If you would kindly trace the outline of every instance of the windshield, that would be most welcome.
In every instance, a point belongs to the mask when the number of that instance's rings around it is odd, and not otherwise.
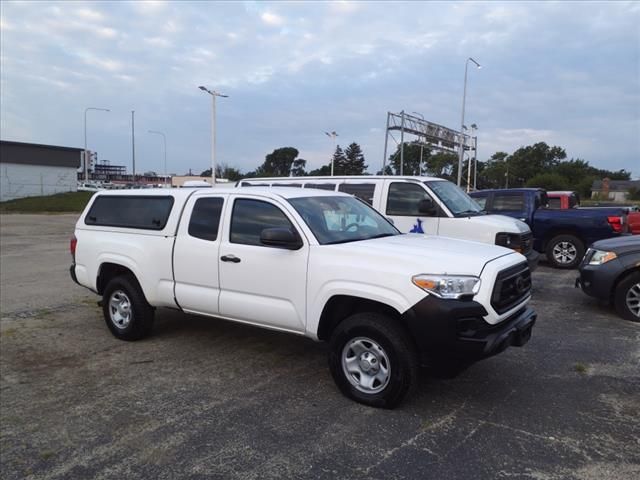
[[[484,212],[481,207],[459,187],[448,181],[428,181],[424,182],[447,207],[455,217],[462,216],[480,215]]]
[[[316,196],[310,197],[293,198],[288,200],[308,225],[321,245],[343,243],[395,235],[401,233],[375,210],[354,197],[332,196]]]

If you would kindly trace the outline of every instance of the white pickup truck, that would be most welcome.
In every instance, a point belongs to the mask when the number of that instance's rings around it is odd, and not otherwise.
[[[96,193],[79,219],[71,243],[73,280],[103,297],[102,305],[107,326],[118,339],[139,340],[151,332],[156,307],[165,307],[302,335],[330,343],[329,366],[337,385],[345,395],[364,404],[390,408],[398,404],[414,382],[419,364],[435,364],[461,367],[528,341],[537,316],[530,307],[531,275],[524,256],[507,248],[448,238],[400,233],[388,220],[359,199],[343,193],[295,188],[255,188],[229,189],[181,189],[154,191],[116,191]]]

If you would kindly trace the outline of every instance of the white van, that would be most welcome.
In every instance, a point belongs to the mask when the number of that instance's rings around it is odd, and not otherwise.
[[[457,186],[449,181],[434,177],[404,176],[336,176],[332,177],[290,177],[243,179],[238,182],[237,186],[284,186],[304,188],[312,188],[349,193],[363,200],[388,218],[402,232],[445,236],[504,246],[515,250],[525,255],[532,270],[537,266],[539,254],[532,249],[533,237],[528,225],[516,219],[499,215],[487,215],[476,202]]]

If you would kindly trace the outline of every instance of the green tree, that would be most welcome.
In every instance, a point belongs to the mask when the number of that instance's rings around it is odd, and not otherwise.
[[[518,187],[522,186],[530,179],[539,173],[546,172],[558,166],[561,160],[567,157],[564,149],[557,146],[551,147],[544,142],[540,142],[533,145],[520,148],[507,158],[506,161],[508,166],[509,186],[514,187]]]
[[[554,190],[568,190],[568,183],[566,178],[557,173],[547,172],[549,173],[540,173],[532,177],[526,182],[525,186],[530,187],[543,188],[549,191]]]
[[[367,165],[365,163],[365,159],[360,146],[356,142],[352,142],[344,152],[344,161],[342,165],[342,175],[363,175],[367,169]]]
[[[291,176],[303,176],[306,174],[305,170],[307,161],[304,159],[298,158],[293,161],[293,162],[291,170]]]
[[[230,167],[226,164],[222,163],[216,165],[216,178],[223,178],[227,179],[231,181],[236,181],[244,177],[241,171],[232,167]],[[201,177],[211,177],[211,167],[200,174]]]
[[[403,155],[401,155],[401,149],[399,144],[395,152],[389,156],[388,162],[393,175],[421,175],[421,173],[428,162],[430,154],[430,150],[422,145],[422,163],[421,160],[421,143],[417,141],[412,142],[405,142],[403,145]],[[403,164],[401,169],[400,165],[402,156]]]
[[[454,153],[441,151],[432,155],[430,154],[426,159],[423,171],[428,175],[451,180],[455,178],[457,181],[457,174],[458,156]]]
[[[288,176],[292,173],[292,169],[298,175],[303,175],[306,161],[298,158],[299,151],[295,148],[291,147],[283,147],[274,150],[271,154],[266,155],[264,163],[254,171],[247,173],[246,177],[283,177]]]
[[[331,168],[330,165],[323,165],[322,167],[313,170],[308,173],[309,176],[329,176],[331,172]]]

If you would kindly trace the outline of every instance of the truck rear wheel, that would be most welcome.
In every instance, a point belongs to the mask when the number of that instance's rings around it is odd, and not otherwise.
[[[116,277],[109,281],[104,291],[102,304],[104,316],[107,325],[114,336],[122,340],[133,341],[141,339],[149,335],[153,327],[154,315],[154,309],[148,304],[136,279],[130,274]]]
[[[399,404],[416,380],[418,368],[418,364],[414,346],[402,328],[391,318],[382,314],[372,312],[355,314],[340,323],[333,332],[330,342],[329,365],[334,380],[343,394],[356,401],[373,407],[392,408]]]
[[[577,267],[584,255],[585,249],[582,241],[573,235],[563,234],[552,238],[547,245],[546,252],[546,256],[551,265],[557,268],[569,269]]]

